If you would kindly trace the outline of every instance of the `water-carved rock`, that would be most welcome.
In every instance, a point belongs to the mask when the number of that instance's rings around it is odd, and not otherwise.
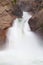
[[[34,15],[33,18],[32,16],[28,23],[30,24],[30,26],[31,30],[41,35],[42,37],[43,35],[43,8],[40,12],[39,10],[39,13]]]

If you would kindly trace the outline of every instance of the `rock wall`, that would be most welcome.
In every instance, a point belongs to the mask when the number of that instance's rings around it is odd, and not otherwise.
[[[31,18],[28,23],[30,24],[30,26],[31,30],[37,33],[41,36],[43,37],[43,9],[40,11]]]
[[[26,11],[31,12],[34,14],[40,11],[43,7],[43,0],[20,0],[20,3],[19,4],[22,10]]]
[[[13,18],[11,14],[11,10],[10,12],[11,8],[11,5],[8,0],[0,0],[0,48],[4,46],[3,45],[5,42],[7,29],[11,26],[13,22]]]
[[[22,11],[18,4],[18,0],[16,6],[13,1],[14,0],[0,0],[0,47],[3,47],[4,42],[5,44],[6,37],[6,33],[8,28],[12,26],[13,22],[13,20],[17,17],[22,17]]]

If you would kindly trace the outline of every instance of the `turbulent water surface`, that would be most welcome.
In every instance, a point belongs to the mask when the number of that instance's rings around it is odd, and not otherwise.
[[[32,32],[31,32],[30,28],[28,24],[28,21],[31,17],[31,15],[26,12],[23,12],[23,17],[21,18],[17,18],[15,19],[13,24],[11,28],[10,27],[7,33],[7,38],[6,45],[7,43],[6,48],[6,49],[2,51],[0,51],[0,63],[3,65],[3,64],[6,65],[43,65],[43,48],[40,46],[41,40],[39,40],[37,36]]]

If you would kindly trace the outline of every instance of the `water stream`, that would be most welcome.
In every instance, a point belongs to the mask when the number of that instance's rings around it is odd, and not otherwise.
[[[6,44],[7,42],[6,49],[2,51],[0,51],[0,63],[4,63],[6,65],[43,65],[43,48],[40,46],[41,40],[38,39],[37,35],[34,34],[31,30],[28,24],[28,20],[32,17],[29,13],[25,12],[23,12],[23,17],[21,18],[17,18],[15,19],[13,24],[12,27],[10,27],[7,33],[7,39]]]

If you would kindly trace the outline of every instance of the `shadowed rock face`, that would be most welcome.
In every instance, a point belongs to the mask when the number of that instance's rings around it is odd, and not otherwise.
[[[20,5],[20,6],[22,10],[34,13],[34,14],[40,11],[43,7],[43,0],[24,0],[26,1],[22,0],[19,5]]]
[[[39,10],[39,13],[34,15],[29,21],[28,24],[29,22],[30,26],[31,30],[41,35],[42,37],[43,35],[43,8],[40,12]]]
[[[20,18],[21,16],[22,18],[23,12],[20,7],[20,6],[16,4],[17,5],[13,5],[12,10],[12,14]]]

